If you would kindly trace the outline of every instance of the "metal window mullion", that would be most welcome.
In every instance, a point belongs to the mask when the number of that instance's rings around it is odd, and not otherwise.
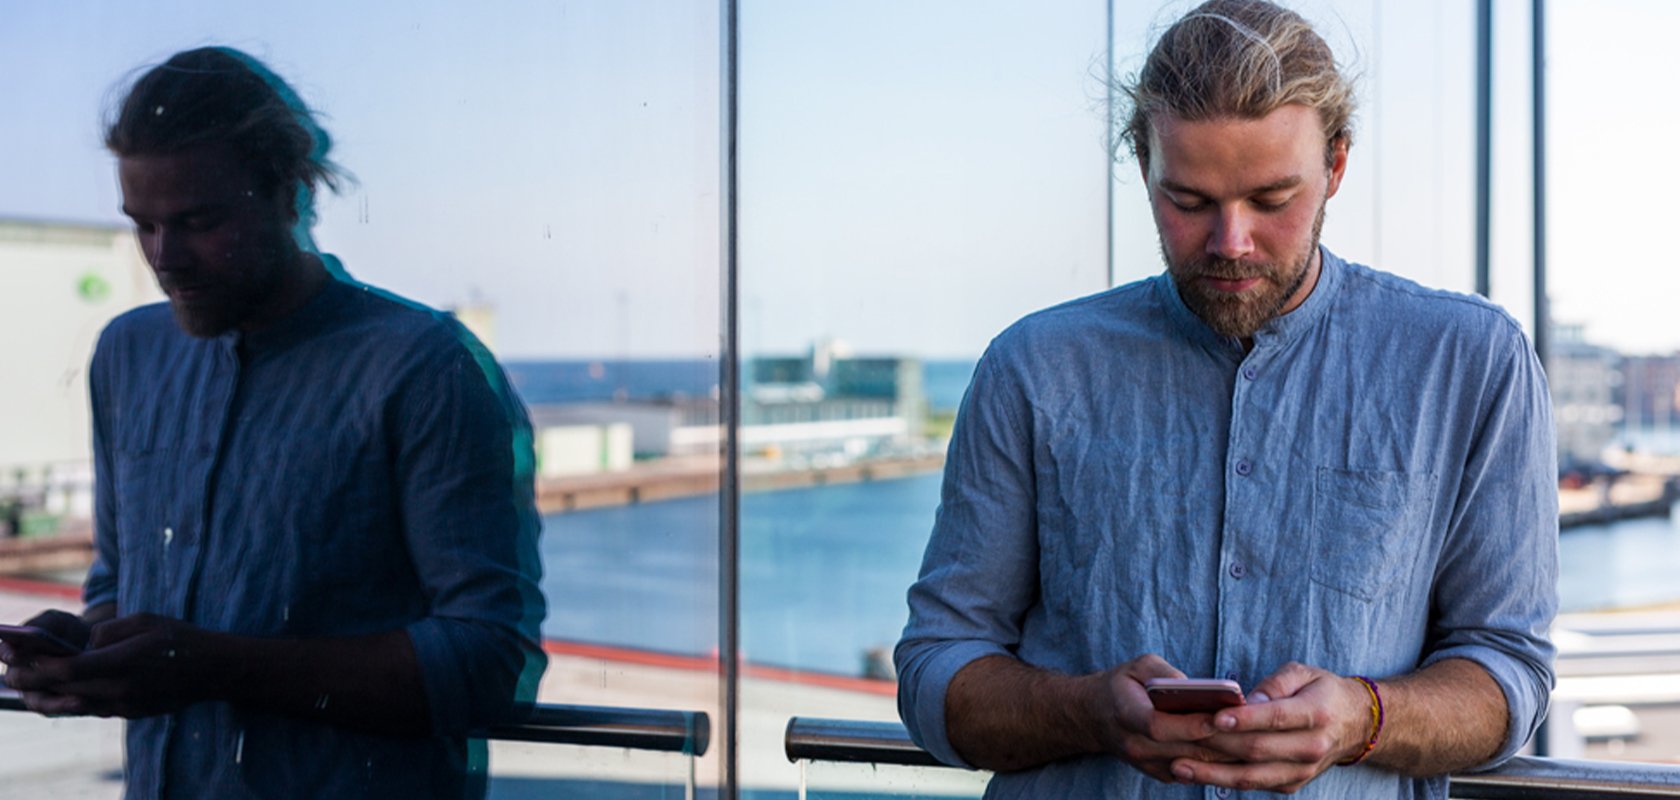
[[[739,662],[739,460],[740,394],[738,228],[738,0],[720,0],[721,80],[720,94],[721,158],[720,170],[722,291],[720,380],[721,384],[722,464],[719,501],[719,662],[721,674],[719,719],[720,799],[735,800],[739,797],[738,754]]]

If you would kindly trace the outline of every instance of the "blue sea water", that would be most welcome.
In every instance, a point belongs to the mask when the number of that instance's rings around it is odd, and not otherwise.
[[[902,479],[747,493],[741,499],[740,551],[741,641],[744,654],[753,662],[844,674],[859,674],[865,649],[893,646],[906,619],[905,591],[916,576],[937,500],[939,475],[927,474]],[[702,656],[716,651],[718,615],[718,499],[712,495],[546,516],[543,540],[544,589],[550,608],[544,631],[548,637]]]
[[[1583,526],[1562,533],[1559,544],[1560,573],[1559,584],[1560,604],[1563,611],[1585,611],[1643,606],[1671,602],[1680,597],[1680,526],[1680,516],[1672,515],[1669,519],[1656,518],[1630,519],[1606,525]]]

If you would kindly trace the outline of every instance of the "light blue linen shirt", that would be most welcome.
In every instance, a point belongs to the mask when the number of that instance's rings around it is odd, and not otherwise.
[[[1211,330],[1186,307],[1166,274],[1032,314],[996,337],[978,366],[950,444],[941,502],[897,657],[900,713],[916,741],[948,764],[964,763],[947,738],[944,701],[952,675],[977,658],[998,653],[1062,673],[1088,675],[1153,651],[1191,676],[1235,679],[1247,690],[1291,659],[1343,674],[1393,677],[1445,658],[1470,659],[1487,669],[1503,691],[1510,711],[1506,738],[1493,764],[1519,750],[1545,713],[1553,678],[1548,630],[1556,609],[1556,458],[1548,395],[1541,367],[1516,322],[1480,298],[1429,289],[1322,252],[1322,275],[1305,303],[1257,331],[1251,351]],[[1226,797],[1243,793],[1157,783],[1115,757],[1081,757],[993,778],[986,797]],[[1365,766],[1329,769],[1298,796],[1332,798],[1445,798],[1446,778],[1415,779]]]

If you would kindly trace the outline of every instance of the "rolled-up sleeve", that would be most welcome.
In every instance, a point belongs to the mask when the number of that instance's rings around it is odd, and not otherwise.
[[[1012,655],[1020,640],[1022,619],[1036,595],[1038,579],[1031,413],[1022,384],[997,341],[982,359],[960,409],[947,456],[941,500],[919,578],[908,592],[909,620],[894,655],[899,675],[898,702],[901,716],[914,741],[946,764],[968,767],[949,739],[945,717],[946,692],[953,677],[966,665],[987,655]]]
[[[502,372],[469,334],[455,328],[459,340],[440,347],[441,356],[413,374],[414,382],[396,399],[407,430],[397,460],[405,538],[429,602],[429,615],[406,626],[420,665],[435,731],[455,736],[506,719],[533,699],[545,662],[538,634],[545,607],[538,585],[540,575],[537,546],[539,520],[534,505],[532,441],[528,419],[518,400],[509,392]]]
[[[1535,732],[1546,713],[1555,679],[1549,629],[1557,610],[1557,548],[1558,518],[1555,437],[1547,387],[1540,365],[1524,339],[1513,331],[1490,375],[1489,398],[1459,489],[1459,501],[1440,562],[1433,600],[1431,643],[1423,662],[1424,666],[1449,658],[1467,659],[1481,665],[1501,688],[1507,702],[1508,722],[1504,744],[1483,767],[1493,767],[1514,755]]]

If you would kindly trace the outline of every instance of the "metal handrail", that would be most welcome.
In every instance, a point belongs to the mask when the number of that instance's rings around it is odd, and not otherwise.
[[[1680,797],[1680,765],[1545,758],[1518,756],[1489,772],[1458,774],[1451,777],[1449,796],[1469,800],[1517,800],[1527,798],[1538,800],[1619,800],[1669,798]]]
[[[1680,797],[1680,765],[1554,759],[1518,756],[1491,771],[1451,776],[1451,797],[1467,800],[1636,800]],[[789,761],[805,760],[949,768],[913,742],[901,723],[794,717],[788,721],[783,745]]]
[[[536,704],[521,722],[498,725],[476,732],[475,736],[490,739],[619,748],[704,755],[709,747],[710,719],[706,712],[553,704]],[[29,711],[14,691],[0,691],[0,711]]]
[[[709,716],[705,712],[554,704],[537,704],[523,722],[500,725],[481,731],[477,735],[491,739],[607,747],[684,753],[702,757],[708,750],[711,729]]]
[[[802,760],[940,767],[945,766],[930,753],[914,743],[902,723],[797,717],[788,721],[784,741],[785,752],[790,761]]]

